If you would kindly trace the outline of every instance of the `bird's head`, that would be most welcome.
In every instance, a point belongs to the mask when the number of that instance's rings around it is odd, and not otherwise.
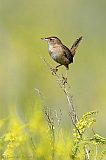
[[[58,44],[62,44],[61,40],[59,38],[55,37],[49,37],[47,38],[40,38],[43,40],[47,42],[49,44],[47,45],[52,45],[53,46],[57,44],[60,45]]]

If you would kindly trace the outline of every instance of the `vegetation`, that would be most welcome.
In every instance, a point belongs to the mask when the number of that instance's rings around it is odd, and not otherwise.
[[[106,43],[106,0],[89,0],[91,1],[83,0],[43,0],[0,0],[0,160],[72,160],[106,160],[106,132],[106,126],[105,122],[106,118]],[[59,70],[58,75],[53,76],[50,71],[53,71],[51,65],[55,68],[56,64],[52,61],[48,53],[46,44],[41,41],[42,37],[58,36],[69,49],[77,37],[83,36],[83,39],[74,59],[74,63],[70,65],[68,76],[68,84],[64,84],[64,78],[62,74],[65,74],[65,67],[60,67]],[[42,57],[46,57],[46,61]]]
[[[62,125],[62,114],[61,109],[59,112],[49,107],[44,107],[40,101],[35,105],[32,116],[27,123],[23,123],[21,119],[16,115],[7,119],[1,120],[0,123],[1,131],[7,121],[9,121],[7,131],[3,133],[0,139],[0,154],[2,160],[10,159],[14,159],[14,160],[18,159],[22,160],[26,159],[49,160],[65,160],[63,159],[70,160],[70,159],[77,160],[91,160],[89,159],[96,160],[102,160],[106,158],[106,139],[96,134],[92,127],[96,121],[96,117],[97,112],[95,111],[88,112],[81,117],[83,118],[78,119],[73,102],[72,98],[70,95],[69,90],[67,90],[67,86],[70,90],[70,85],[64,83],[64,78],[61,74],[54,73],[57,78],[57,82],[64,93],[66,97],[68,105],[70,109],[70,115],[72,122],[74,128],[72,133],[66,132]],[[52,67],[44,60],[49,69],[53,72]],[[39,90],[35,89],[38,93],[41,99],[42,98]],[[90,135],[90,131],[93,133]],[[70,124],[71,126],[71,121]]]

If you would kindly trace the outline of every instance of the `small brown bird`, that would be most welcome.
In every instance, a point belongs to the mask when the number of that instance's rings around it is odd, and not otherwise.
[[[56,67],[55,71],[59,70],[57,68],[63,65],[65,66],[68,71],[69,67],[69,64],[73,63],[73,58],[75,54],[77,48],[79,44],[82,39],[82,36],[75,41],[70,49],[65,46],[61,41],[59,38],[52,36],[54,37],[42,38],[40,39],[47,41],[48,45],[49,53],[53,60],[54,60],[61,65],[56,66]],[[67,78],[67,71],[66,73],[66,80]]]

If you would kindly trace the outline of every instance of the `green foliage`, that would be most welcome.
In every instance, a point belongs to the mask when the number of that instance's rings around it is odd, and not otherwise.
[[[62,110],[65,114],[67,111],[66,105],[63,97],[57,88],[52,77],[45,68],[44,64],[40,58],[42,56],[46,57],[50,63],[55,67],[55,62],[51,61],[44,43],[40,39],[41,37],[50,36],[59,36],[63,43],[70,47],[73,42],[78,36],[82,35],[84,38],[77,55],[76,53],[74,64],[70,67],[69,76],[69,80],[71,77],[72,91],[76,97],[77,103],[83,108],[83,112],[87,112],[89,106],[96,106],[97,110],[99,110],[98,106],[102,106],[101,113],[102,117],[99,116],[97,125],[100,133],[105,134],[105,124],[101,125],[102,121],[105,122],[106,104],[106,76],[105,72],[106,60],[105,34],[106,30],[106,19],[104,15],[106,15],[106,1],[87,1],[83,0],[79,1],[71,0],[66,1],[48,0],[43,1],[41,0],[0,0],[0,75],[0,151],[0,159],[5,160],[10,159],[17,160],[31,159],[36,160],[51,160],[53,152],[52,145],[54,145],[54,154],[55,160],[71,160],[73,155],[78,160],[82,160],[85,153],[84,148],[85,144],[90,150],[90,159],[106,160],[106,148],[105,150],[106,140],[104,138],[95,133],[90,138],[90,130],[96,119],[92,117],[95,113],[90,112],[84,115],[77,123],[73,133],[74,141],[69,131],[72,126],[68,120],[68,129],[62,126],[64,125],[58,126],[58,119],[56,122],[56,116],[52,119],[57,123],[53,123],[54,127],[52,131],[42,113],[42,105],[38,103],[34,107],[34,102],[36,101],[34,88],[37,87],[46,95],[48,105],[57,106],[58,103]],[[10,104],[15,104],[18,111],[14,113],[14,107]],[[64,67],[58,70],[64,74]],[[96,154],[96,148],[99,148],[97,154],[97,158],[94,158]],[[54,140],[51,136],[51,131],[53,132]],[[66,117],[62,116],[63,122]],[[81,114],[82,110],[80,110],[78,114]]]
[[[9,125],[7,131],[4,133],[3,134],[0,139],[0,155],[1,155],[0,159],[4,160],[9,159],[23,159],[34,159],[45,160],[43,159],[51,160],[52,158],[52,142],[50,129],[44,118],[43,111],[37,108],[39,106],[36,106],[34,107],[38,109],[34,111],[33,112],[33,116],[32,116],[27,124],[24,124],[22,123],[17,115],[15,115],[9,119]],[[55,134],[55,155],[58,159],[62,159],[66,157],[69,158],[69,154],[72,147],[71,146],[71,140],[69,136],[66,136],[62,130],[58,128],[56,133]],[[55,133],[56,131],[56,129],[54,127]]]
[[[95,134],[94,133],[94,138],[91,138],[90,140],[95,142],[97,144],[105,144],[106,146],[106,138],[99,136],[101,135]]]
[[[106,156],[106,146],[104,150],[103,149],[99,157],[99,160],[106,160],[103,158],[106,158],[105,154]]]
[[[74,139],[74,143],[79,143],[79,142],[82,138],[83,134],[86,130],[87,128],[91,127],[96,120],[95,118],[91,117],[93,115],[97,113],[94,111],[90,112],[89,112],[84,115],[83,116],[83,117],[77,122],[76,127],[74,130],[74,135],[73,133]]]
[[[84,154],[85,146],[91,144],[89,145],[94,145],[96,146],[102,144],[106,145],[106,139],[102,137],[97,134],[95,134],[94,133],[93,138],[89,138],[87,137],[88,133],[86,136],[85,132],[86,130],[89,134],[88,130],[94,123],[95,121],[96,123],[96,118],[92,116],[94,116],[94,115],[98,113],[95,111],[90,111],[92,112],[88,112],[82,116],[82,117],[77,123],[74,129],[72,130],[74,131],[73,136],[74,140],[72,141],[74,141],[74,145],[72,146],[74,146],[72,152],[73,150],[72,154],[72,158],[75,159],[78,157],[79,157],[80,154]],[[91,153],[94,152],[92,149],[89,154],[93,154]],[[103,153],[105,153],[104,151]]]
[[[53,110],[51,113],[48,118],[50,119],[48,121],[47,117],[45,120],[42,110],[38,109],[36,105],[37,110],[33,110],[33,115],[29,120],[28,124],[22,123],[22,121],[15,115],[9,119],[9,126],[6,132],[1,135],[0,142],[0,150],[1,158],[2,160],[13,159],[15,160],[18,159],[22,160],[27,159],[49,160],[68,160],[72,159],[81,160],[84,156],[85,153],[84,148],[85,144],[87,146],[88,144],[92,146],[92,149],[90,149],[90,155],[92,159],[93,160],[94,154],[91,153],[96,151],[94,151],[95,146],[100,147],[98,146],[102,145],[103,151],[100,153],[98,150],[98,157],[102,160],[106,153],[106,150],[104,146],[106,145],[106,139],[102,137],[97,134],[94,134],[92,138],[85,137],[86,130],[88,133],[88,129],[92,126],[95,121],[95,117],[92,116],[96,114],[96,112],[95,111],[89,112],[84,115],[83,116],[78,122],[74,131],[73,135],[74,139],[72,141],[72,138],[66,130],[62,126],[61,122],[59,118],[55,116],[53,116]],[[54,146],[54,151],[53,148],[53,144]],[[59,122],[59,126],[57,124]],[[1,128],[3,127],[1,124]],[[2,119],[1,122],[3,121]],[[52,119],[52,124],[51,122]],[[73,141],[74,143],[71,142]],[[53,138],[54,135],[54,139]],[[54,140],[54,144],[53,143]]]

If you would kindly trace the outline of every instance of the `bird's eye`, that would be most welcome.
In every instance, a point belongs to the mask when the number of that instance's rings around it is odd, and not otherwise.
[[[53,38],[50,38],[50,42],[52,39]]]

